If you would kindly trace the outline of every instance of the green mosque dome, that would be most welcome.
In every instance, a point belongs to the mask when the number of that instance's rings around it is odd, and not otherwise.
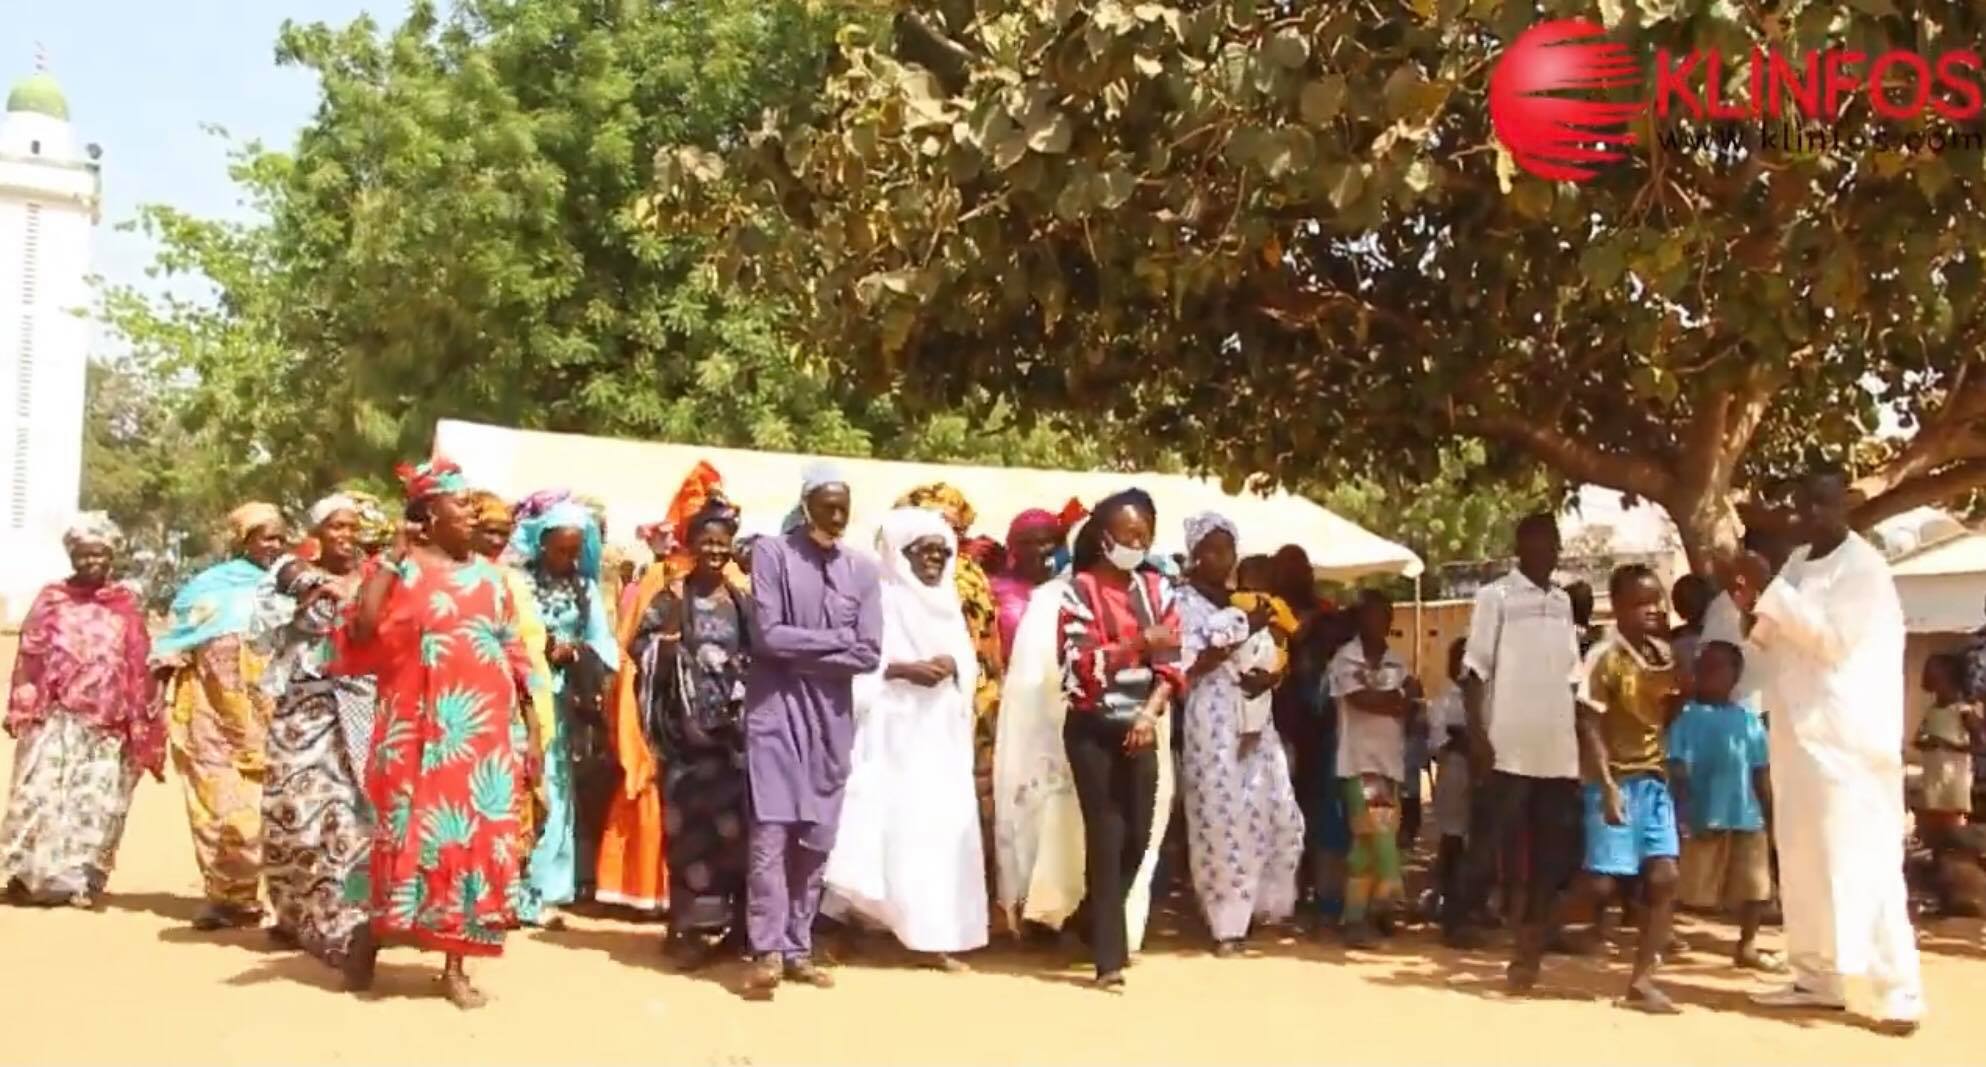
[[[8,113],[23,112],[40,114],[65,121],[70,117],[66,99],[57,83],[50,75],[43,71],[34,74],[16,84],[8,95],[6,109]]]

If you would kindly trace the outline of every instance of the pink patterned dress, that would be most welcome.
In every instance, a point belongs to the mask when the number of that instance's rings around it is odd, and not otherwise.
[[[16,742],[12,783],[0,832],[0,884],[41,903],[80,902],[102,891],[112,869],[133,790],[142,771],[161,772],[165,753],[163,721],[154,703],[147,661],[149,638],[137,595],[121,584],[89,586],[67,581],[45,587],[24,618],[3,727]]]

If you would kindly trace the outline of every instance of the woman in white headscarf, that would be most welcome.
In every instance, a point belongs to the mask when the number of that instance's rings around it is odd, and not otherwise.
[[[261,589],[249,639],[269,660],[260,685],[274,706],[267,738],[268,770],[262,797],[263,872],[275,920],[268,933],[279,945],[301,947],[334,967],[343,966],[353,931],[366,919],[365,907],[346,902],[345,880],[367,855],[369,824],[361,796],[375,710],[376,686],[370,675],[330,675],[331,633],[356,595],[363,578],[364,554],[360,546],[361,503],[342,493],[315,503],[308,515],[309,533],[318,550],[313,561],[286,555],[271,567]]]
[[[955,587],[956,536],[939,513],[907,506],[887,514],[879,531],[883,630],[880,671],[857,680],[855,737],[840,829],[825,872],[830,910],[888,929],[907,949],[933,955],[945,970],[964,969],[950,954],[983,947],[988,940],[988,908],[980,824],[973,778],[973,703],[978,665]]]
[[[1250,637],[1250,620],[1230,604],[1229,583],[1236,566],[1238,531],[1229,518],[1205,511],[1186,520],[1187,581],[1179,594],[1182,654],[1188,685],[1181,766],[1193,883],[1219,956],[1237,953],[1255,920],[1280,921],[1288,918],[1296,905],[1296,875],[1302,858],[1304,826],[1283,748],[1270,715],[1249,715],[1249,700],[1266,692],[1273,679],[1238,654]]]
[[[149,639],[141,605],[130,587],[111,581],[114,556],[122,537],[103,513],[91,513],[69,529],[63,539],[74,574],[41,590],[23,619],[3,730],[16,741],[12,783],[0,827],[0,882],[10,897],[40,904],[90,906],[110,875],[134,787],[142,771],[162,778],[165,749],[163,717],[154,705],[147,661]]]

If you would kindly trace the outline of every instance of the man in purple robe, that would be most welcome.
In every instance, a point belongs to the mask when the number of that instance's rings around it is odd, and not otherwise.
[[[778,537],[761,538],[753,548],[751,574],[754,605],[745,715],[746,755],[752,817],[747,902],[748,940],[757,962],[749,978],[750,989],[766,996],[785,978],[827,988],[833,979],[812,961],[812,926],[820,903],[825,862],[834,843],[847,778],[854,728],[853,679],[879,665],[882,625],[879,573],[873,560],[840,544],[851,511],[847,482],[831,464],[815,464],[803,476],[800,522]]]

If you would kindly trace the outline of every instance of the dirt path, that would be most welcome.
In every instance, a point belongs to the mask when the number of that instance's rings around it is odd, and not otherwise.
[[[566,933],[514,936],[508,954],[476,972],[496,1002],[478,1014],[461,1014],[429,993],[434,960],[403,950],[382,957],[378,995],[364,1001],[337,991],[335,976],[302,955],[270,951],[258,933],[200,936],[184,925],[197,907],[197,884],[176,783],[142,785],[107,907],[97,913],[0,908],[0,1063],[468,1063],[1195,1063],[1801,1063],[1979,1063],[1986,1043],[1986,1018],[1971,1007],[1986,973],[1978,927],[1946,923],[1924,937],[1933,1019],[1908,1043],[1880,1037],[1838,1018],[1759,1016],[1741,996],[1751,983],[1705,952],[1668,969],[1668,985],[1686,1014],[1649,1020],[1609,1005],[1623,972],[1594,963],[1554,960],[1542,999],[1515,1003],[1497,994],[1500,960],[1442,952],[1415,933],[1385,952],[1356,955],[1299,942],[1265,946],[1259,959],[1216,961],[1185,935],[1161,936],[1120,998],[1082,987],[1083,970],[1014,951],[978,955],[974,975],[948,976],[885,962],[840,967],[837,990],[784,990],[775,1004],[744,1003],[727,989],[735,970],[685,978],[662,968],[657,929],[589,920]],[[1697,926],[1691,936],[1703,946],[1725,943],[1729,931]]]

